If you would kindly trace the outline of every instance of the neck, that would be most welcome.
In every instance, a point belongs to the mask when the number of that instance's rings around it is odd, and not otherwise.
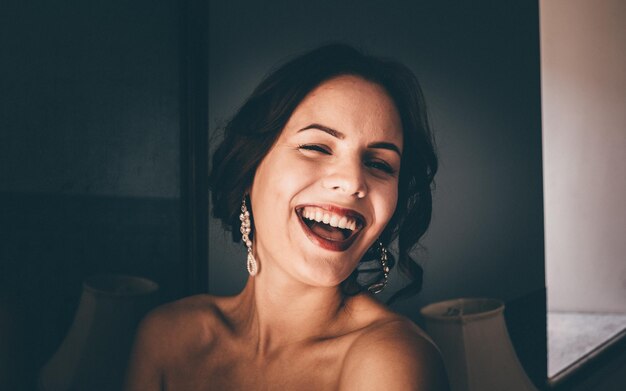
[[[250,277],[243,291],[240,295],[240,311],[242,323],[242,329],[257,345],[257,351],[261,354],[267,354],[290,344],[309,341],[329,335],[340,327],[340,322],[344,307],[344,298],[339,287],[314,287],[302,285],[269,275],[267,270],[254,277]]]

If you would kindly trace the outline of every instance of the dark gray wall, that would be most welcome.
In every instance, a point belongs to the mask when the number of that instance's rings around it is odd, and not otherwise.
[[[175,1],[92,2],[74,1],[59,3],[41,1],[31,7],[20,4],[2,8],[3,21],[0,25],[0,46],[2,50],[2,65],[0,118],[2,133],[0,152],[4,165],[0,173],[0,191],[89,195],[174,198],[179,196],[178,128],[178,28],[177,5]]]
[[[180,128],[179,3],[175,0],[27,2],[17,1],[1,2],[0,11],[0,317],[0,389],[34,389],[37,371],[56,349],[71,322],[81,291],[81,282],[86,276],[97,273],[120,273],[146,276],[162,284],[163,300],[180,295],[184,290],[185,272],[180,259],[180,187],[179,138]]]
[[[544,282],[538,5],[536,1],[498,2],[484,0],[471,2],[433,1],[381,1],[253,2],[236,0],[227,2],[212,1],[210,11],[210,125],[213,132],[228,119],[269,70],[290,56],[329,41],[341,41],[355,44],[373,54],[393,57],[403,62],[415,71],[423,86],[436,135],[441,165],[434,197],[433,223],[423,242],[428,251],[415,253],[425,269],[424,288],[420,296],[397,304],[393,307],[419,322],[418,308],[430,302],[461,296],[486,296],[500,298],[508,302],[507,320],[519,353],[535,381],[545,375],[545,301]],[[238,293],[247,279],[243,247],[229,245],[229,238],[213,220],[210,227],[209,285],[212,293],[224,295]],[[401,286],[402,278],[392,272],[390,292]]]

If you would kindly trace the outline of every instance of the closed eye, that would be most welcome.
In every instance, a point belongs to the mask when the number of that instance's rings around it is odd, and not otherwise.
[[[299,144],[298,149],[302,149],[310,151],[314,151],[329,155],[331,154],[330,150],[326,147],[321,145],[313,144],[306,144],[304,145],[300,145]]]
[[[397,172],[391,165],[384,161],[380,160],[366,160],[363,164],[367,167],[375,169],[388,175],[393,175]],[[332,155],[330,148],[324,145],[316,144],[302,144],[298,145],[298,149],[306,151],[306,153],[314,152],[319,153],[326,155]]]

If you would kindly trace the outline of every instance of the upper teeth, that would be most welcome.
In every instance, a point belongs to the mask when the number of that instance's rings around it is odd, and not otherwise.
[[[302,212],[302,216],[307,219],[325,223],[333,227],[352,230],[352,231],[356,230],[357,222],[354,218],[347,216],[338,215],[320,208],[307,206],[303,208]]]

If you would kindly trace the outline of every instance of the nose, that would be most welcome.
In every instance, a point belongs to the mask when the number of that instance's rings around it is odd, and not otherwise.
[[[355,162],[346,164],[338,165],[323,178],[322,183],[323,187],[330,190],[341,193],[348,196],[353,196],[359,199],[364,198],[368,191],[362,166],[360,162]]]

